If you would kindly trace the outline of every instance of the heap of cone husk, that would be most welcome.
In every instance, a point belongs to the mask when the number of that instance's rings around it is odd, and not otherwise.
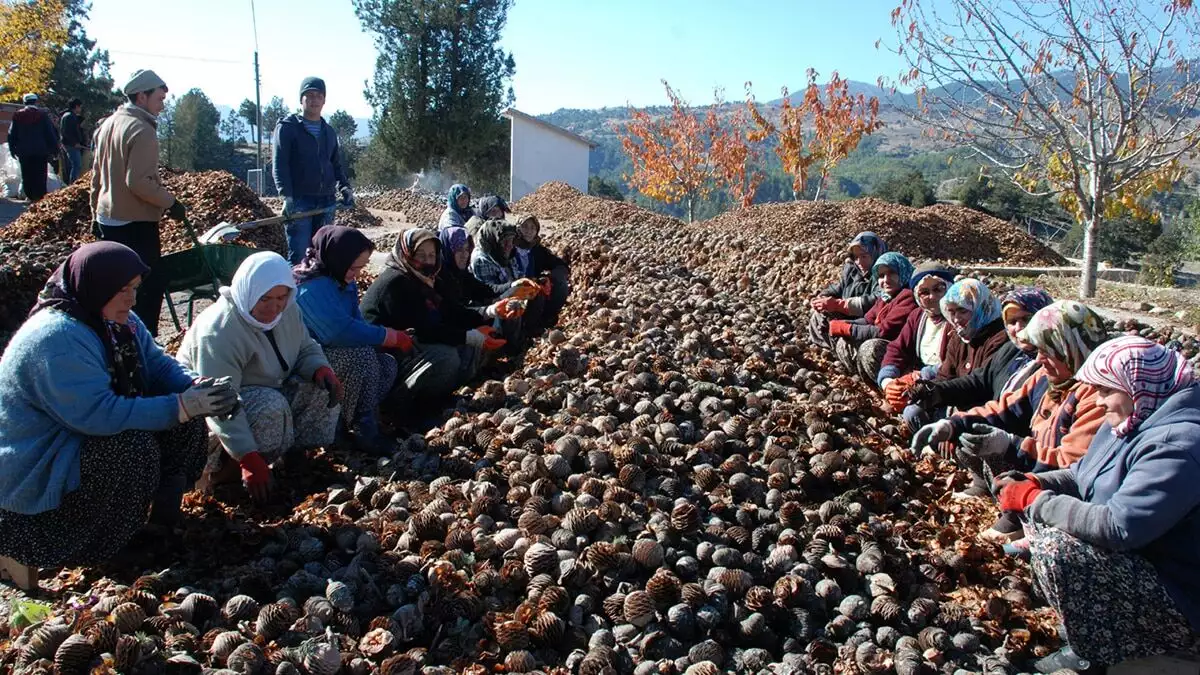
[[[106,568],[65,570],[43,584],[56,589],[55,615],[42,625],[16,632],[0,664],[17,672],[195,672],[201,667],[242,673],[294,675],[526,672],[587,673],[853,673],[1016,672],[1057,645],[1053,612],[1037,605],[1026,569],[975,537],[996,515],[986,502],[951,500],[962,479],[939,459],[915,457],[875,396],[805,344],[806,300],[835,274],[842,241],[830,235],[813,242],[801,227],[718,222],[700,228],[633,217],[629,222],[559,225],[548,242],[571,262],[574,292],[559,327],[540,339],[506,377],[469,385],[441,424],[427,433],[404,438],[396,456],[376,461],[336,450],[308,454],[278,471],[276,501],[264,510],[251,510],[235,485],[214,497],[190,494],[183,530],[139,548]]]
[[[409,188],[387,190],[378,194],[361,197],[357,201],[361,206],[372,209],[403,213],[407,222],[427,227],[435,226],[446,206],[445,197],[420,189]]]

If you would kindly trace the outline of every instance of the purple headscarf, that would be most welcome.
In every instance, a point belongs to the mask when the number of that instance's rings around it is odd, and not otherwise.
[[[1007,311],[1010,306],[1018,308],[1032,315],[1053,302],[1052,297],[1044,290],[1030,285],[1016,288],[1004,295],[1001,302],[1002,310],[1002,317],[1006,319]]]
[[[470,239],[465,228],[461,227],[450,227],[442,230],[437,234],[442,245],[443,269],[458,269],[455,259],[455,254],[470,244]]]
[[[293,268],[293,281],[298,285],[320,276],[330,276],[343,288],[348,283],[344,280],[349,269],[363,252],[375,250],[374,244],[362,233],[356,229],[342,226],[326,226],[319,229],[306,253],[306,258]]]

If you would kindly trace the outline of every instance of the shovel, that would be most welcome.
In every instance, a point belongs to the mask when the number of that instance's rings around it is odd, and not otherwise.
[[[333,212],[339,206],[335,204],[330,207],[315,209],[287,216],[281,215],[244,223],[234,224],[222,222],[212,227],[199,237],[200,244],[212,244],[227,243],[238,237],[241,233],[265,226],[287,223],[296,220]]]

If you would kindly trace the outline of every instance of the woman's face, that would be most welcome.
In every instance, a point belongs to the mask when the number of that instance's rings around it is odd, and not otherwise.
[[[1044,367],[1051,383],[1059,383],[1064,382],[1073,378],[1075,374],[1073,369],[1066,363],[1044,350],[1038,349],[1035,361],[1038,365]]]
[[[1134,406],[1133,400],[1125,391],[1104,387],[1097,387],[1097,403],[1105,412],[1104,420],[1113,427],[1118,426],[1133,414]]]
[[[519,226],[519,234],[521,239],[531,247],[537,243],[539,235],[539,227],[531,220],[527,220]]]
[[[1035,347],[1031,344],[1020,339],[1018,335],[1028,324],[1032,314],[1015,306],[1011,306],[1005,309],[1004,316],[1005,325],[1007,334],[1013,344],[1019,348],[1022,352],[1031,353],[1035,351]]]
[[[501,208],[497,207],[493,207],[487,211],[484,218],[491,220],[502,220],[504,217],[504,212]]]
[[[874,260],[868,251],[863,246],[855,246],[851,248],[851,259],[863,273],[870,273]]]
[[[501,238],[501,245],[506,256],[511,256],[512,253],[515,247],[515,236],[510,234]]]
[[[143,280],[139,275],[128,283],[101,308],[101,315],[105,320],[120,324],[124,324],[128,322],[131,311],[135,303],[137,290]]]
[[[917,287],[916,292],[917,299],[919,307],[929,313],[940,313],[940,300],[944,296],[948,286],[945,280],[935,276],[930,275],[923,278]]]
[[[894,270],[887,266],[880,266],[878,269],[880,288],[892,298],[901,291],[902,287],[898,273]]]
[[[348,269],[344,282],[349,283],[355,281],[358,276],[367,265],[372,251],[368,250],[362,253],[352,264]]]
[[[969,329],[970,323],[973,316],[973,311],[960,305],[948,304],[946,310],[946,317],[960,334],[965,334]]]
[[[456,198],[456,203],[459,209],[465,209],[468,207],[470,200],[470,196],[468,192],[464,192],[459,194]]]
[[[414,252],[413,257],[418,267],[423,270],[429,270],[436,266],[437,260],[437,253],[436,246],[433,240],[426,240],[420,244]]]
[[[464,271],[468,266],[472,250],[472,247],[469,238],[467,243],[454,253],[454,260],[457,268]]]
[[[286,308],[291,289],[284,285],[277,285],[260,298],[250,313],[253,318],[262,323],[271,324]]]

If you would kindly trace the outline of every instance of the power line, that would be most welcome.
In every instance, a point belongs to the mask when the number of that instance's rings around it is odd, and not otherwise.
[[[222,59],[218,59],[180,55],[159,54],[108,49],[109,53],[152,58],[194,61],[201,62],[220,63],[244,65],[249,62],[238,60]]]

